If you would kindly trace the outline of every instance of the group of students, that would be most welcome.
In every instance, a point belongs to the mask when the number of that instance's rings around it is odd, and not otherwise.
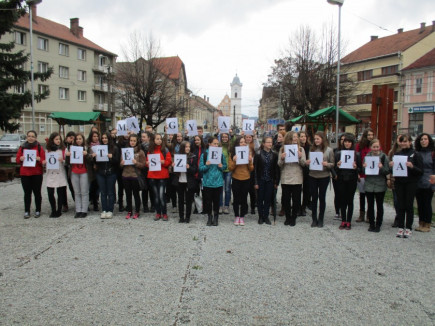
[[[337,148],[333,150],[323,132],[315,132],[312,145],[307,133],[279,130],[275,137],[264,136],[260,144],[255,135],[221,133],[208,138],[205,145],[200,128],[198,135],[189,139],[181,133],[163,136],[150,130],[118,137],[115,130],[101,134],[94,127],[86,140],[82,133],[69,132],[64,142],[58,133],[51,133],[45,149],[36,141],[37,135],[35,131],[27,132],[27,142],[18,150],[17,163],[22,164],[20,172],[24,196],[25,211],[24,218],[30,218],[31,194],[34,193],[36,210],[34,217],[39,217],[41,213],[43,166],[46,162],[45,151],[57,153],[60,164],[58,169],[47,169],[46,178],[47,191],[51,209],[50,217],[58,217],[67,210],[67,185],[75,202],[75,218],[86,218],[90,201],[95,211],[99,210],[98,205],[99,193],[101,198],[101,218],[112,218],[117,197],[120,211],[127,211],[126,220],[139,218],[142,202],[144,212],[155,212],[154,220],[168,221],[167,200],[176,208],[178,199],[178,214],[180,223],[189,223],[195,196],[202,195],[203,213],[207,215],[207,226],[218,225],[219,214],[228,214],[232,194],[235,219],[233,224],[243,226],[248,212],[248,196],[250,196],[251,214],[258,208],[258,224],[272,224],[269,217],[272,206],[276,208],[276,192],[280,183],[282,190],[281,204],[286,225],[294,226],[298,216],[305,216],[310,208],[312,219],[311,227],[324,227],[327,188],[331,178],[334,186],[336,217],[341,219],[340,229],[351,230],[354,196],[358,187],[360,195],[360,215],[357,222],[365,221],[365,203],[367,199],[367,219],[370,224],[369,231],[379,233],[383,219],[383,201],[388,186],[393,189],[396,217],[394,225],[399,228],[396,236],[407,237],[411,235],[413,220],[413,203],[416,193],[419,213],[420,225],[416,230],[427,232],[430,228],[432,213],[431,201],[435,187],[428,180],[435,172],[434,144],[430,135],[423,133],[417,137],[414,150],[410,135],[399,135],[389,155],[382,152],[379,140],[375,139],[372,129],[365,130],[360,141],[356,143],[354,136],[346,133],[341,136]],[[407,177],[392,177],[393,155],[407,155]],[[365,157],[379,156],[379,175],[365,175]],[[36,166],[32,167],[23,166],[25,148],[37,150]],[[341,154],[342,150],[355,151],[354,160],[351,168],[341,168]],[[237,146],[249,146],[248,164],[237,164],[236,151]],[[174,172],[174,154],[186,154],[186,172]],[[298,149],[297,162],[286,163],[285,145],[296,145]],[[219,164],[212,164],[208,158],[209,147],[223,147]],[[83,147],[83,161],[79,163],[70,163],[71,146]],[[97,145],[108,145],[107,161],[98,161],[92,149]],[[309,169],[312,152],[320,152],[323,157],[322,169]],[[149,169],[149,154],[159,154],[161,170]],[[133,148],[132,165],[126,165],[121,154],[122,148]],[[118,186],[117,196],[115,190],[116,182]]]

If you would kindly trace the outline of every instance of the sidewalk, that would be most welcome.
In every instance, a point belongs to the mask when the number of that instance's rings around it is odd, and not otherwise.
[[[275,226],[258,225],[256,216],[248,216],[245,227],[233,226],[234,215],[221,215],[219,227],[205,227],[205,216],[193,215],[191,224],[182,224],[170,213],[170,222],[152,221],[152,214],[142,214],[139,220],[127,220],[119,213],[111,220],[102,220],[92,211],[87,219],[74,219],[72,210],[58,219],[48,219],[49,209],[45,185],[43,189],[43,217],[23,220],[23,194],[19,182],[0,185],[0,325],[199,325],[435,325],[434,303],[435,279],[435,230],[429,233],[414,233],[411,239],[399,239],[394,236],[397,230],[390,227],[394,217],[394,210],[386,204],[384,224],[379,234],[367,232],[368,223],[353,223],[351,231],[338,230],[339,221],[333,220],[333,191],[328,188],[325,224],[324,229],[310,228],[310,216],[298,218],[296,227],[283,226],[283,217],[279,217]],[[354,219],[359,206],[356,194]]]

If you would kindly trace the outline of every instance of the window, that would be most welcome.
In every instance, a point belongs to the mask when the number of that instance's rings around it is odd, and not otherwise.
[[[59,43],[59,55],[69,56],[69,46],[67,44]]]
[[[362,71],[358,72],[358,81],[370,80],[372,77],[372,70],[364,70],[366,71]]]
[[[360,94],[362,95],[357,95],[357,104],[371,104],[372,100],[372,94]]]
[[[343,83],[348,81],[348,74],[340,74],[340,82],[344,82]]]
[[[421,94],[422,92],[422,78],[416,78],[415,81],[415,94]]]
[[[46,85],[39,84],[38,87],[38,94],[41,94],[39,95],[49,92],[49,87],[50,86]]]
[[[38,72],[41,73],[46,73],[48,70],[48,63],[44,62],[42,62],[38,61]]]
[[[15,86],[14,87],[14,92],[17,94],[24,94],[25,90],[25,84],[21,84],[23,85]]]
[[[59,67],[59,77],[61,78],[68,79],[69,77],[69,69],[68,67],[60,66]]]
[[[78,101],[86,101],[86,91],[80,91],[79,89],[78,94]]]
[[[398,91],[394,91],[394,102],[398,102],[398,100],[399,96]]]
[[[78,80],[81,81],[86,81],[86,71],[80,70],[78,70]]]
[[[18,44],[25,45],[26,41],[26,34],[22,32],[15,31],[15,43]]]
[[[419,134],[423,132],[423,123],[424,113],[412,113],[414,114],[409,114],[409,132],[412,134]]]
[[[60,87],[59,90],[59,99],[60,99],[64,100],[69,99],[69,90],[68,88],[64,88]]]
[[[78,51],[78,60],[86,60],[86,50],[82,49],[79,48]]]
[[[390,75],[398,73],[398,65],[394,65],[392,66],[382,67],[382,75]]]
[[[38,38],[38,42],[37,47],[39,50],[48,51],[48,39],[43,38],[39,37]]]

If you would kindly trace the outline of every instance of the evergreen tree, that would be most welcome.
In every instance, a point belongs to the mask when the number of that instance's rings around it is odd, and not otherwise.
[[[14,92],[14,89],[21,87],[31,80],[31,73],[22,68],[29,59],[29,54],[22,51],[14,51],[15,45],[13,41],[5,43],[5,36],[12,31],[13,26],[26,12],[21,0],[7,0],[5,1],[0,1],[0,129],[7,132],[13,132],[19,128],[19,124],[10,120],[15,119],[19,119],[24,108],[31,105],[31,92],[28,90],[20,94]],[[40,73],[34,72],[34,80],[46,81],[51,75],[54,69],[50,68],[46,73]],[[35,93],[35,101],[39,102],[49,96],[49,91],[39,94]]]

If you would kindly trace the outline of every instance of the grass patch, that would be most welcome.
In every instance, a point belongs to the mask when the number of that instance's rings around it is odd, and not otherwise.
[[[204,268],[198,265],[194,265],[192,268],[192,269],[197,270],[201,270]]]

